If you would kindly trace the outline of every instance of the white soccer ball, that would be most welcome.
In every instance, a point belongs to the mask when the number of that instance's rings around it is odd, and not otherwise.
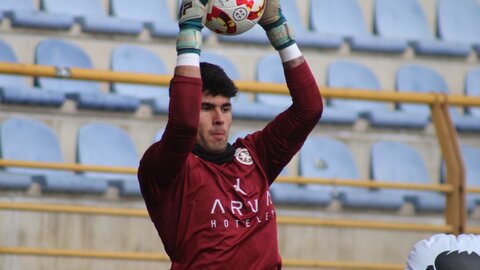
[[[206,6],[206,15],[205,26],[215,33],[226,35],[238,35],[247,31],[253,27],[261,18],[265,8],[266,0],[209,0]]]

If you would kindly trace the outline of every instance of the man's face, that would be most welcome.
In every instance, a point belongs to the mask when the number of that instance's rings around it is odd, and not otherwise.
[[[232,121],[232,116],[230,98],[219,95],[215,96],[210,95],[205,92],[202,95],[202,101],[199,125],[197,135],[197,143],[206,151],[213,154],[218,154],[223,152],[226,148],[230,128]]]

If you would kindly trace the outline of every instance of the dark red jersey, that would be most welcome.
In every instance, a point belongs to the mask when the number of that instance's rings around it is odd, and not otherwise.
[[[191,152],[195,142],[200,109],[201,91],[201,80],[187,77],[175,76],[171,83],[169,120],[162,139],[147,150],[141,161],[139,171],[139,180],[148,211],[172,262],[172,269],[213,269],[244,270],[281,269],[281,259],[278,252],[276,213],[269,189],[270,185],[299,149],[319,119],[323,108],[319,90],[308,66],[305,62],[298,67],[286,71],[287,83],[293,99],[293,105],[278,116],[262,130],[239,139],[234,143],[235,153],[233,160],[219,165],[202,159]]]

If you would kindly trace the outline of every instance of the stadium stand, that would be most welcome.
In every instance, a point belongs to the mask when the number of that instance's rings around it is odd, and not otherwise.
[[[379,181],[400,181],[405,182],[429,184],[433,183],[428,172],[424,161],[418,152],[414,148],[403,143],[391,141],[379,141],[372,146],[371,153],[371,169],[372,179]],[[405,200],[412,203],[417,211],[443,211],[445,207],[445,196],[436,192],[424,191],[404,191]],[[399,189],[397,192],[401,192]]]
[[[137,151],[133,142],[127,133],[123,130],[110,124],[102,123],[90,123],[82,126],[78,131],[77,146],[77,163],[82,164],[118,167],[124,167],[137,168],[139,163],[139,157]],[[86,176],[106,179],[110,184],[117,187],[120,191],[120,195],[127,196],[140,196],[140,189],[136,175],[115,173],[93,172],[84,172]]]
[[[58,139],[49,127],[42,123],[32,119],[26,118],[11,118],[2,123],[0,140],[2,159],[62,163],[64,162]],[[107,189],[107,182],[95,177],[86,177],[78,175],[71,171],[8,167],[2,173],[0,182],[10,179],[12,185],[17,186],[21,185],[25,188],[28,187],[28,175],[30,175],[31,179],[39,183],[43,192],[60,192],[84,194],[103,194]],[[13,180],[18,182],[13,183]]]
[[[8,104],[15,104],[39,106],[58,107],[62,105],[65,100],[65,95],[62,93],[51,91],[45,89],[41,90],[37,88],[28,86],[26,78],[15,75],[8,75],[0,74],[0,97],[1,103]],[[16,56],[11,46],[0,39],[0,62],[18,63]]]
[[[366,23],[362,12],[356,0],[318,0],[310,2],[310,27],[316,32],[326,35],[330,35],[334,38],[339,36],[345,38],[352,50],[367,51],[374,51],[392,53],[403,53],[407,47],[406,42],[396,39],[392,39],[375,36],[367,29]]]
[[[176,38],[178,31],[178,23],[176,19],[174,19],[170,13],[170,9],[166,0],[136,0],[135,5],[131,5],[132,2],[128,0],[111,0],[110,11],[113,17],[140,22],[150,31],[150,35],[154,37],[159,37]]]
[[[374,17],[376,33],[380,36],[387,38],[402,40],[408,42],[414,49],[416,54],[455,56],[467,56],[471,50],[470,46],[461,43],[444,41],[435,38],[431,30],[424,12],[418,0],[407,0],[403,1],[387,0],[375,0],[375,13]]]
[[[381,127],[424,128],[428,123],[428,117],[419,117],[413,113],[391,110],[388,103],[369,101],[348,100],[338,99],[332,99],[328,102],[337,110],[346,113],[354,111],[359,116],[364,117],[369,120],[370,126]],[[377,78],[373,72],[365,66],[351,61],[339,60],[330,64],[327,69],[327,86],[335,88],[342,88],[363,89],[380,91],[381,87]]]
[[[430,92],[449,94],[449,89],[443,77],[433,69],[426,66],[412,64],[410,65],[404,65],[399,68],[397,75],[397,90],[403,92],[408,91],[421,92],[425,93]],[[458,131],[480,131],[480,123],[479,118],[471,115],[461,115],[452,107],[450,110],[452,120]],[[415,114],[420,117],[430,116],[430,110],[427,105],[407,104],[399,104],[399,109],[402,111],[407,111]]]
[[[274,54],[266,55],[260,58],[257,65],[256,72],[256,79],[260,82],[285,83],[285,78],[280,58]],[[258,103],[265,107],[268,107],[267,112],[267,117],[264,119],[272,119],[280,112],[288,108],[292,103],[291,97],[283,95],[267,94],[260,93],[255,96]],[[357,118],[356,112],[346,109],[331,106],[327,103],[322,116],[321,123],[336,124],[342,124],[349,125],[354,123]]]
[[[316,206],[321,205],[325,206],[331,203],[333,199],[333,189],[331,186],[315,185],[302,185],[290,183],[274,183],[271,187],[272,198],[274,199],[277,204],[302,205],[312,205]],[[318,162],[328,162],[323,159],[329,158],[325,151],[320,151],[320,149],[314,138],[310,136],[301,149],[299,155],[300,162],[299,175],[306,177],[318,177],[321,175],[326,176],[324,169],[317,166]],[[346,174],[351,172],[345,171]]]
[[[66,30],[71,28],[74,23],[74,16],[67,14],[60,14],[41,11],[37,10],[32,0],[2,0],[0,3],[0,14],[4,13],[6,17],[10,20],[11,26],[16,27],[43,28],[49,29]]]
[[[137,98],[131,97],[104,93],[97,82],[39,77],[37,80],[38,85],[43,89],[60,92],[66,94],[66,97],[75,100],[79,109],[87,109],[134,112],[139,106],[140,102]],[[90,58],[83,49],[71,43],[65,41],[52,39],[47,39],[40,42],[37,47],[35,53],[36,64],[55,66],[59,68],[59,73],[64,68],[72,67],[89,69],[93,68]],[[63,71],[68,73],[68,69]]]
[[[300,46],[305,47],[337,49],[342,45],[343,39],[339,36],[323,34],[309,30],[304,23],[299,11],[297,4],[295,0],[282,0],[281,4],[282,6],[282,12],[285,17],[295,30],[295,37],[296,41]]]
[[[480,4],[473,0],[450,1],[448,0],[439,0],[438,3],[437,26],[439,35],[443,40],[448,41],[463,43],[473,47],[477,52],[477,54],[480,54],[480,28],[477,26],[480,25]]]
[[[462,154],[465,164],[466,180],[465,180],[467,188],[470,187],[480,187],[480,148],[465,144],[464,143],[461,147]],[[480,194],[467,194],[467,200],[469,209],[472,209],[477,206],[480,206]]]
[[[464,162],[465,168],[465,186],[468,190],[468,188],[475,188],[480,187],[480,165],[480,148],[467,144],[461,144],[460,148]],[[480,206],[480,194],[468,194],[467,192],[465,204],[468,212],[472,212],[476,206]],[[440,168],[440,179],[443,183],[447,181],[446,176],[446,172],[445,163],[443,159]]]
[[[137,73],[158,74],[167,75],[167,70],[162,60],[155,54],[149,50],[135,45],[121,45],[113,50],[111,58],[111,69],[114,71],[120,71]],[[120,83],[113,83],[111,89],[114,94],[125,96],[131,96],[140,99],[142,102],[151,106],[154,113],[167,113],[169,101],[168,88],[163,86],[140,85]]]
[[[104,9],[100,0],[85,0],[81,1],[73,0],[42,0],[42,7],[49,13],[61,14],[75,16],[75,22],[80,24],[82,31],[88,32],[127,35],[139,35],[143,28],[143,24],[141,22],[108,16],[106,10]]]

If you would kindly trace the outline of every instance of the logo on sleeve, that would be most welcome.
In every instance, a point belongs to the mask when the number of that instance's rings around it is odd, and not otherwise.
[[[235,157],[237,161],[245,165],[252,165],[253,163],[253,161],[247,149],[245,148],[237,148],[235,152]]]

